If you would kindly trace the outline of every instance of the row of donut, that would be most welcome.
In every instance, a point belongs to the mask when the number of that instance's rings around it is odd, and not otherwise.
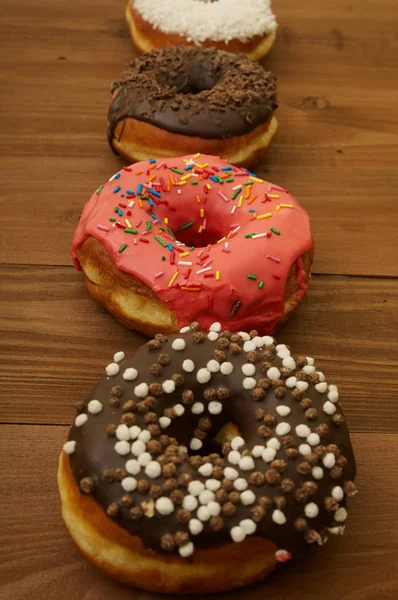
[[[275,567],[344,532],[348,499],[355,495],[355,460],[336,385],[329,384],[312,357],[293,357],[290,348],[269,335],[290,316],[307,291],[314,256],[308,215],[286,188],[270,183],[249,170],[264,154],[277,128],[274,112],[277,107],[275,77],[250,58],[260,59],[270,48],[275,37],[276,22],[267,0],[130,0],[126,13],[133,39],[142,53],[112,86],[113,97],[109,113],[109,140],[113,149],[135,164],[123,167],[97,189],[85,207],[73,239],[72,253],[76,268],[83,270],[89,293],[127,326],[152,337],[131,359],[117,351],[88,400],[77,402],[77,415],[61,454],[58,477],[63,517],[72,537],[90,561],[117,579],[148,590],[172,593],[210,593],[230,590],[264,578]]]

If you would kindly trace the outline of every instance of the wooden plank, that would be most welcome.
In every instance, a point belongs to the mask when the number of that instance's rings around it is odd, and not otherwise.
[[[281,26],[275,48],[264,64],[278,75],[280,95],[279,123],[280,129],[273,148],[258,173],[290,188],[308,210],[312,218],[316,252],[315,273],[398,276],[398,265],[392,250],[396,245],[393,191],[397,188],[396,151],[398,140],[397,112],[391,99],[394,93],[396,57],[394,51],[395,17],[392,0],[355,0],[343,6],[340,1],[299,3],[294,0],[280,0],[275,8]],[[3,0],[0,43],[6,50],[0,59],[2,91],[2,160],[0,166],[2,209],[2,239],[0,243],[0,259],[3,263],[70,265],[69,248],[73,232],[83,205],[97,186],[122,165],[122,161],[112,155],[106,143],[105,134],[110,83],[135,54],[123,18],[124,1],[100,0],[93,11],[92,2],[84,1],[66,3],[43,0],[38,4],[28,0]],[[24,186],[17,185],[18,175],[22,166]]]
[[[130,355],[144,339],[126,328],[93,302],[86,291],[81,274],[68,267],[1,267],[0,328],[4,333],[0,341],[3,357],[0,363],[0,380],[7,392],[0,406],[0,422],[68,424],[72,419],[74,403],[87,395],[100,376],[116,350],[123,349]],[[397,431],[398,422],[396,408],[398,387],[397,342],[394,326],[396,319],[398,281],[318,276],[313,278],[309,293],[298,311],[278,335],[279,340],[292,345],[294,353],[314,356],[330,382],[338,383],[349,423],[354,431]]]
[[[67,433],[67,427],[15,426],[0,426],[0,454],[7,458],[2,468],[0,503],[3,518],[0,533],[0,597],[4,600],[28,600],[39,598],[51,600],[67,600],[71,599],[102,600],[109,598],[116,600],[160,600],[160,596],[135,590],[112,581],[86,562],[74,545],[61,520],[56,478],[58,454]],[[269,595],[275,600],[283,600],[293,594],[295,600],[317,600],[322,589],[327,600],[385,600],[395,598],[398,590],[398,575],[392,567],[398,558],[398,522],[396,518],[395,496],[398,490],[395,476],[398,435],[353,434],[353,440],[359,471],[357,482],[359,493],[352,502],[346,533],[342,538],[334,539],[307,558],[285,566],[265,582],[236,593],[217,596],[221,600],[260,600]],[[192,600],[204,600],[203,596],[195,596]],[[167,595],[164,600],[176,600]]]

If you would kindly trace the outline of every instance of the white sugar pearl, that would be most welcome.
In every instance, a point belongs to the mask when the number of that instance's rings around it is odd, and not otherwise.
[[[211,341],[216,341],[218,339],[219,335],[218,333],[214,331],[210,331],[207,335],[207,338]]]
[[[309,365],[313,366],[315,361],[314,362],[314,358],[308,357],[306,357],[306,358],[308,365]]]
[[[262,337],[258,336],[254,336],[256,337],[252,338],[252,342],[256,345],[256,348],[260,348],[264,346],[264,343]]]
[[[238,543],[243,541],[246,537],[246,533],[244,528],[240,526],[235,526],[230,530],[230,534],[233,541]]]
[[[279,450],[281,446],[280,441],[276,438],[270,438],[267,442],[266,444],[267,448],[272,448],[278,451]]]
[[[114,362],[117,363],[121,362],[125,357],[125,353],[122,351],[118,351],[120,352],[115,353],[113,357]]]
[[[136,456],[139,456],[145,452],[146,448],[146,446],[144,442],[140,440],[137,440],[132,443],[131,448],[132,453]]]
[[[201,440],[198,438],[195,437],[191,439],[190,444],[190,449],[196,451],[202,448],[203,444]]]
[[[242,365],[241,369],[243,374],[248,377],[255,375],[256,369],[254,365],[255,364],[247,363],[243,365]]]
[[[255,379],[251,377],[245,377],[243,380],[243,388],[246,390],[251,390],[255,388],[257,384],[256,379]]]
[[[329,401],[328,401],[323,404],[323,410],[326,414],[331,415],[335,413],[337,409],[336,408],[335,404]]]
[[[195,370],[195,366],[194,362],[190,359],[187,359],[183,361],[182,366],[183,370],[186,372],[190,373],[194,371]]]
[[[189,511],[191,512],[195,510],[198,506],[198,500],[192,495],[188,495],[184,497],[182,505],[184,509]]]
[[[135,425],[134,425],[129,428],[129,430],[131,439],[137,439],[141,432],[141,428]]]
[[[246,535],[250,535],[254,534],[257,528],[257,526],[255,522],[251,519],[243,519],[239,524],[239,526],[243,528],[246,534]]]
[[[205,489],[205,490],[201,492],[199,496],[199,500],[200,504],[205,505],[214,500],[215,496],[213,492],[211,490]]]
[[[328,469],[330,469],[335,466],[336,459],[333,453],[327,453],[324,457],[322,461],[324,466]]]
[[[182,556],[180,557],[186,558],[192,555],[194,551],[194,546],[192,542],[188,542],[187,544],[179,548],[179,554]]]
[[[326,392],[328,387],[326,382],[324,381],[315,385],[315,389],[320,393],[324,393]]]
[[[248,353],[249,352],[256,350],[256,344],[252,342],[254,341],[249,340],[249,341],[244,342],[243,347],[243,351]]]
[[[263,344],[269,346],[274,344],[274,338],[273,338],[270,336],[263,336],[262,338]]]
[[[122,480],[121,484],[123,488],[126,492],[130,492],[134,491],[137,487],[137,480],[133,477],[126,477]]]
[[[212,359],[207,363],[206,368],[212,373],[217,373],[220,369],[220,363],[216,360]]]
[[[168,394],[173,393],[175,390],[175,384],[173,380],[165,380],[162,384],[163,391]]]
[[[295,369],[296,367],[296,363],[292,356],[285,356],[287,357],[283,358],[282,363],[283,367],[290,369]]]
[[[211,478],[207,480],[205,484],[207,489],[211,490],[213,492],[217,491],[221,486],[221,482],[213,478]]]
[[[135,380],[138,376],[138,371],[134,368],[130,367],[125,370],[122,376],[124,380],[129,381]]]
[[[226,467],[224,470],[224,474],[225,478],[232,480],[234,480],[238,478],[239,476],[239,474],[237,470],[231,467]]]
[[[318,375],[320,382],[324,382],[325,380],[325,375],[320,371],[316,371],[316,372]]]
[[[267,374],[268,379],[273,380],[279,380],[281,375],[281,374],[278,368],[274,367],[270,367],[272,368],[268,369]]]
[[[150,438],[151,440],[151,435],[150,431],[146,430],[144,430],[140,432],[137,438],[145,443],[149,442]]]
[[[185,349],[186,345],[186,343],[184,339],[182,338],[176,338],[172,343],[172,349],[176,351],[181,351]]]
[[[118,374],[119,372],[119,366],[117,363],[113,362],[107,365],[105,370],[107,375],[110,376],[114,376]]]
[[[250,456],[245,456],[240,459],[239,464],[239,468],[244,471],[253,470],[255,466],[254,459]]]
[[[287,387],[291,388],[295,387],[297,382],[297,378],[293,376],[291,377],[287,378],[285,382]]]
[[[148,452],[142,452],[138,457],[138,463],[139,463],[141,467],[145,467],[151,462],[152,458],[151,454]]]
[[[277,435],[282,436],[286,435],[287,434],[291,431],[291,425],[286,422],[280,422],[276,427],[275,431]]]
[[[210,327],[209,329],[210,331],[221,332],[222,327],[220,322],[214,322]]]
[[[206,477],[210,477],[213,471],[213,467],[211,463],[205,463],[199,467],[198,471],[202,476]]]
[[[202,505],[197,510],[197,516],[199,520],[204,522],[209,520],[211,516],[210,512],[207,507]]]
[[[310,453],[311,453],[311,447],[307,444],[300,444],[298,448],[299,453],[303,455],[304,456]]]
[[[194,518],[189,520],[188,527],[192,535],[196,535],[200,534],[203,530],[204,527],[202,523],[199,519]]]
[[[208,405],[208,410],[210,414],[217,415],[221,413],[223,408],[223,404],[217,401],[210,401]]]
[[[141,398],[145,398],[148,394],[149,393],[149,389],[148,385],[144,382],[134,387],[134,393],[137,397]]]
[[[131,452],[130,451],[130,443],[124,440],[119,440],[114,446],[114,448],[117,453],[122,456],[126,455]]]
[[[289,406],[285,405],[280,405],[276,407],[276,411],[279,415],[284,417],[290,414],[291,413],[291,409]]]
[[[145,469],[145,473],[148,477],[153,479],[157,478],[161,475],[162,469],[160,464],[156,461],[151,461],[146,465]]]
[[[286,518],[284,514],[281,510],[277,509],[273,511],[272,515],[272,519],[276,524],[281,525],[285,524],[286,522]]]
[[[315,446],[319,444],[320,442],[320,436],[316,433],[312,432],[307,438],[307,442],[312,446]]]
[[[278,352],[286,350],[288,350],[286,345],[284,344],[277,344],[276,347],[276,351]]]
[[[304,365],[302,369],[306,374],[310,374],[314,373],[316,369],[315,366],[309,365]]]
[[[256,499],[256,497],[253,491],[249,490],[246,490],[241,493],[240,500],[244,505],[250,505],[254,503]]]
[[[217,516],[220,514],[221,510],[221,506],[218,502],[212,501],[207,504],[207,508],[209,511],[211,516]]]
[[[146,448],[145,443],[141,440],[137,440],[131,444],[131,451],[135,456],[139,456],[144,453]]]
[[[180,333],[182,334],[186,333],[190,331],[190,327],[188,326],[186,326],[180,329]]]
[[[336,526],[338,527],[328,528],[328,532],[333,535],[343,535],[345,527],[346,526]]]
[[[284,359],[290,357],[290,351],[287,349],[284,349],[277,351],[277,356],[282,359]]]
[[[141,467],[139,463],[136,459],[129,459],[125,464],[125,468],[127,472],[133,475],[136,475],[140,473],[141,469]]]
[[[253,457],[257,458],[261,457],[265,449],[265,446],[261,445],[255,445],[252,450],[252,453]]]
[[[246,332],[242,332],[242,331],[237,334],[241,337],[241,339],[244,341],[249,341],[250,339],[250,335]]]
[[[262,454],[262,459],[263,457],[264,462],[268,463],[273,461],[276,455],[276,451],[275,449],[271,447],[266,447],[268,448],[265,448]]]
[[[75,419],[75,423],[74,421],[76,427],[81,427],[88,420],[88,416],[86,414],[82,413],[83,414],[79,414]]]
[[[241,492],[247,489],[248,485],[248,483],[246,479],[242,478],[237,478],[234,482],[234,487],[236,490]]]
[[[156,500],[156,504],[155,505],[158,512],[163,515],[167,515],[171,514],[174,510],[174,505],[170,498],[163,496]]]
[[[89,413],[94,415],[99,413],[102,411],[103,407],[102,403],[97,400],[91,400],[88,404],[88,411]]]
[[[220,372],[224,375],[229,375],[233,372],[234,368],[232,363],[230,362],[222,362],[220,366]]]
[[[233,451],[235,450],[228,452],[227,458],[230,463],[233,464],[237,465],[238,464],[241,457],[241,454],[237,451]]]
[[[204,409],[204,404],[200,402],[197,402],[193,404],[191,410],[193,414],[199,414],[203,413]]]
[[[300,437],[305,438],[310,435],[311,431],[311,430],[308,426],[304,424],[299,424],[301,425],[296,426],[295,431],[297,436]]]
[[[179,445],[179,452],[182,454],[186,454],[188,453],[188,449],[187,447],[183,445]]]
[[[245,444],[245,442],[243,438],[239,436],[235,436],[231,441],[231,446],[232,450],[237,450]]]
[[[120,440],[126,440],[126,441],[131,439],[129,428],[124,424],[122,424],[117,427],[116,432],[116,437]]]
[[[211,374],[209,370],[206,368],[202,368],[198,370],[197,375],[197,381],[201,384],[207,383],[211,378]]]
[[[171,423],[171,419],[167,417],[163,416],[159,418],[159,424],[162,429],[166,429],[170,424]]]
[[[333,498],[339,502],[344,498],[344,493],[343,489],[339,486],[335,486],[332,490],[332,492],[331,493]]]
[[[301,391],[305,391],[308,389],[309,385],[307,382],[303,381],[297,381],[296,384],[296,388],[300,390]]]
[[[67,442],[66,442],[63,447],[64,452],[69,455],[75,453],[76,441],[71,440]]]
[[[319,513],[319,509],[317,505],[313,502],[312,502],[305,505],[304,510],[306,517],[311,518],[315,518],[317,517]]]
[[[185,410],[184,406],[181,404],[176,404],[172,407],[174,408],[174,412],[176,413],[177,417],[180,417],[184,414]]]
[[[332,390],[328,393],[327,397],[329,401],[333,403],[337,403],[339,398],[339,395],[337,391]]]
[[[340,507],[335,513],[334,516],[334,520],[337,522],[344,522],[347,518],[348,514],[345,508],[344,507]]]
[[[194,480],[189,483],[188,488],[188,492],[193,496],[199,496],[200,494],[205,488],[204,484],[200,481],[196,480]]]
[[[313,478],[317,480],[321,480],[323,478],[324,472],[322,468],[318,466],[316,466],[312,468],[312,474]]]

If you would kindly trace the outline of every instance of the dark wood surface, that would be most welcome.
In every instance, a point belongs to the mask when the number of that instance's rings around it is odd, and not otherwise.
[[[89,299],[81,275],[72,268],[68,249],[82,206],[94,189],[123,163],[108,150],[105,134],[110,84],[134,54],[123,16],[125,0],[2,0],[0,4],[1,227],[0,242],[0,452],[2,471],[0,482],[0,597],[4,600],[124,600],[155,600],[155,595],[136,591],[108,579],[86,563],[75,548],[62,523],[56,484],[57,457],[73,414],[73,403],[86,396],[116,349],[132,352],[144,339],[125,328]],[[353,503],[345,536],[325,546],[307,560],[290,565],[263,584],[218,598],[236,600],[284,599],[373,600],[397,598],[398,522],[396,514],[398,442],[398,328],[397,159],[398,141],[396,1],[392,0],[273,0],[280,26],[275,47],[263,64],[278,75],[280,104],[278,118],[280,129],[267,159],[256,172],[291,189],[311,214],[316,250],[313,282],[306,300],[277,337],[299,353],[315,356],[330,380],[339,385],[357,456],[359,494]]]

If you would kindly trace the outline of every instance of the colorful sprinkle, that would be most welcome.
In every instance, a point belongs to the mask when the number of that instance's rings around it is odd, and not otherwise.
[[[281,232],[278,230],[272,227],[271,228],[270,230],[277,235],[280,235]]]
[[[127,244],[123,244],[118,250],[118,253],[122,253],[127,247]]]

